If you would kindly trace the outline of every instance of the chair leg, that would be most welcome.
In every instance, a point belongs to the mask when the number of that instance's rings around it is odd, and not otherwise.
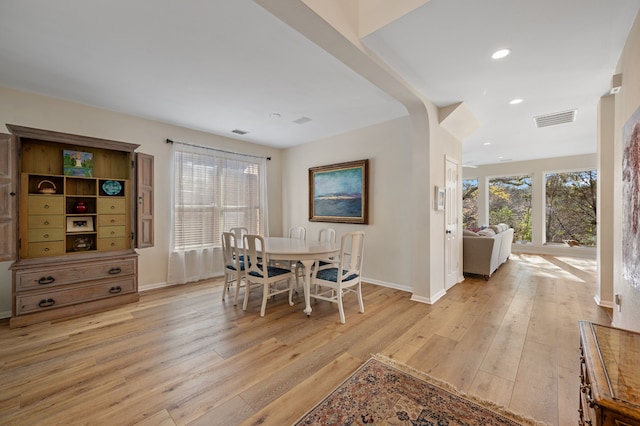
[[[222,294],[222,301],[225,301],[225,297],[228,289],[229,283],[229,277],[227,273],[225,271],[225,277]]]
[[[339,290],[337,296],[337,300],[340,318],[341,323],[343,324],[346,322],[345,317],[343,305],[342,295],[342,291]]]
[[[248,306],[249,297],[250,289],[250,282],[247,277],[245,280],[245,294],[243,304],[243,310],[246,311]]]
[[[265,283],[264,286],[263,291],[263,295],[261,309],[260,316],[262,317],[265,315],[266,307],[267,302],[269,294],[269,287],[270,287],[268,283]]]
[[[238,272],[236,276],[236,285],[234,302],[234,306],[238,306],[237,305],[242,278],[241,277],[240,272]]]
[[[289,290],[289,305],[292,306],[294,305],[292,298],[293,294],[293,287],[291,279],[289,278],[287,281],[288,286]]]
[[[359,306],[359,311],[360,313],[364,313],[364,307],[362,294],[361,287],[361,283],[358,283],[357,290],[357,294]]]

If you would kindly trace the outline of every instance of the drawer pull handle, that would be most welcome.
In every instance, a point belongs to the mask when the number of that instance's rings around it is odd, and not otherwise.
[[[44,233],[43,238],[49,238],[49,234],[45,234]]]
[[[111,235],[115,235],[115,231],[111,231],[110,233]]]
[[[44,251],[47,252],[50,250],[47,246],[45,249],[44,247]]]
[[[116,287],[112,287],[109,289],[109,293],[114,294],[116,294],[122,292],[122,288],[119,286],[114,286]]]
[[[38,280],[38,284],[43,285],[51,284],[51,283],[55,282],[55,278],[51,276],[46,276],[48,277],[42,277]]]
[[[44,225],[49,225],[50,224],[48,220],[45,220]]]
[[[109,209],[115,209],[115,206],[113,205],[109,207],[111,208]]]
[[[110,223],[115,223],[115,219],[111,219]]]
[[[47,299],[43,299],[38,303],[39,307],[49,307],[54,305],[55,304],[55,300],[51,298]]]
[[[109,274],[113,275],[121,273],[122,271],[120,267],[113,267],[115,268],[111,268],[108,272]]]
[[[49,209],[50,206],[47,204],[45,204],[44,207],[44,209]]]

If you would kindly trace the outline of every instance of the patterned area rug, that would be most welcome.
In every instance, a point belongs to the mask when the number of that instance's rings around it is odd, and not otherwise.
[[[450,385],[433,378],[424,373],[380,355],[374,355],[323,400],[297,421],[294,425],[394,425],[429,426],[494,425],[498,426],[527,425],[543,425],[535,420],[513,413],[494,403],[477,398],[461,394]]]

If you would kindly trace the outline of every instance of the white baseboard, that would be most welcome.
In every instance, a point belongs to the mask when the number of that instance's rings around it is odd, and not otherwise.
[[[422,303],[430,304],[434,304],[446,294],[446,292],[444,289],[439,292],[433,297],[428,297],[418,296],[414,294],[412,296],[410,300]]]
[[[605,301],[601,300],[599,295],[596,294],[594,297],[594,300],[597,305],[602,307],[609,308],[613,309],[614,307],[613,301]]]
[[[0,319],[9,318],[11,317],[11,311],[0,311]]]
[[[368,283],[381,286],[398,290],[407,292],[411,292],[413,291],[412,287],[403,285],[376,280],[364,277],[363,276],[362,281]]]

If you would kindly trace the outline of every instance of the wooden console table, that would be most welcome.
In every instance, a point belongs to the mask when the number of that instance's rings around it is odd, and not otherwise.
[[[640,426],[640,333],[599,325],[580,320],[580,376],[581,380],[579,409],[580,415],[580,425]]]

